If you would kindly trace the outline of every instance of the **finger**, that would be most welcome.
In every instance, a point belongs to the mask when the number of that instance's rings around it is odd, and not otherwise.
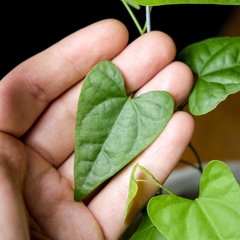
[[[193,75],[191,69],[185,64],[181,62],[176,61],[174,62],[173,62],[167,66],[156,75],[153,78],[153,79],[146,84],[140,89],[136,92],[135,96],[139,96],[140,95],[147,92],[157,90],[170,92],[173,97],[175,102],[175,107],[176,107],[185,102],[187,97],[189,94],[192,88],[193,82]]]
[[[95,217],[102,227],[106,239],[118,239],[121,234],[125,231],[129,223],[123,221],[129,186],[130,175],[133,167],[136,162],[148,169],[159,181],[163,183],[171,172],[181,157],[190,140],[193,133],[193,120],[190,115],[184,112],[177,112],[173,117],[158,139],[132,163],[115,177],[113,179],[90,203],[89,207]],[[139,193],[135,202],[131,217],[133,218],[146,204],[150,197],[154,195],[158,189],[154,186],[149,184],[142,184]],[[106,211],[100,211],[103,209],[109,209]]]
[[[47,159],[50,164],[58,168],[72,153],[74,148],[75,134],[75,121],[77,109],[77,105],[80,88],[82,84],[81,81],[68,91],[61,97],[52,103],[48,109],[35,125],[33,129],[24,137],[24,142],[30,147],[40,154],[43,158]]]
[[[94,64],[103,59],[111,59],[124,48],[128,40],[127,30],[121,23],[116,20],[103,20],[74,33],[46,50],[27,60],[18,66],[5,77],[0,83],[0,107],[1,111],[0,118],[0,131],[6,132],[16,136],[20,136],[28,130],[36,119],[44,110],[49,103],[68,89],[84,77],[89,70]]]
[[[176,50],[175,45],[172,39],[166,34],[162,32],[157,31],[153,31],[149,33],[144,35],[139,39],[130,45],[112,61],[117,65],[124,77],[127,91],[130,92],[134,92],[144,85],[148,81],[156,74],[162,69],[170,63],[175,58]]]
[[[49,159],[50,162],[56,166],[58,166],[73,152],[74,144],[75,116],[81,84],[78,84],[54,102],[47,111],[37,123],[33,131],[30,132],[26,140],[26,143],[41,154],[44,158]],[[175,53],[175,46],[171,38],[161,32],[152,32],[141,37],[136,40],[121,52],[113,61],[122,72],[125,78],[128,91],[135,91],[141,87],[173,60]],[[162,81],[161,76],[159,76],[157,80]]]

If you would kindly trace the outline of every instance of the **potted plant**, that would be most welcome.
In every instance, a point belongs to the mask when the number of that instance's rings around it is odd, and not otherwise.
[[[79,103],[81,103],[77,116],[75,162],[75,200],[78,201],[84,198],[106,180],[115,174],[127,164],[159,135],[166,125],[174,110],[171,95],[165,92],[151,92],[145,95],[140,99],[131,99],[126,95],[121,74],[115,66],[109,61],[103,61],[96,65],[87,76],[82,89]],[[198,161],[198,166],[201,176],[197,175],[200,180],[199,196],[194,199],[185,198],[181,195],[177,195],[171,188],[171,182],[164,185],[156,180],[152,173],[142,166],[137,164],[133,169],[130,180],[128,200],[126,204],[126,219],[134,204],[135,198],[139,190],[138,182],[149,182],[163,189],[148,202],[145,210],[140,217],[141,222],[138,227],[123,236],[123,239],[129,238],[133,240],[140,239],[149,239],[172,240],[179,239],[183,240],[194,239],[240,239],[239,225],[240,221],[240,190],[239,185],[230,167],[221,160],[212,160],[203,166],[191,144],[190,147],[195,154]],[[196,76],[196,80],[186,105],[181,107],[195,116],[204,115],[213,110],[230,95],[240,91],[240,37],[214,37],[189,45],[177,54],[177,59],[187,64]],[[103,101],[102,97],[88,90],[93,86],[101,87],[106,94],[104,101],[108,100],[106,96],[119,95],[119,100],[113,108],[107,111],[111,111],[110,128],[114,127],[113,134],[109,134],[103,142],[106,151],[110,152],[115,164],[108,168],[102,168],[101,166],[108,163],[104,157],[104,150],[96,156],[90,156],[96,159],[90,161],[92,166],[81,165],[81,159],[83,154],[85,159],[89,157],[82,141],[86,138],[85,132],[97,125],[96,115],[100,116],[107,113],[96,111],[86,120],[86,112],[90,112],[99,102]],[[240,0],[167,0],[122,0],[141,34],[151,30],[151,7],[167,4],[219,4],[240,5]],[[128,133],[124,133],[124,127],[120,128],[116,121],[124,122],[124,126],[129,124],[134,117],[130,112],[131,104],[141,108],[147,114],[154,114],[153,118],[160,116],[162,121],[151,123],[151,128],[146,129],[146,125],[142,126],[144,132],[135,148],[126,150],[124,140]],[[146,7],[146,25],[142,28],[133,13],[131,7],[139,9],[141,4]],[[104,73],[114,76],[114,82],[110,78],[103,87],[99,83],[99,74]],[[144,179],[139,178],[134,174],[138,171],[145,175]],[[119,155],[114,154],[119,146],[124,152]],[[159,101],[165,108],[155,108],[152,104],[159,105]],[[107,127],[103,121],[101,127]],[[87,104],[91,98],[91,106]],[[95,136],[87,136],[90,138]]]
[[[230,206],[233,211],[239,216],[239,203],[233,201],[239,197],[233,197],[230,189],[235,188],[234,192],[239,192],[238,184],[233,173],[222,162],[214,160],[208,163],[203,172],[200,181],[200,191],[199,196],[195,195],[197,191],[190,188],[190,194],[197,199],[191,200],[182,198],[177,196],[167,189],[167,195],[160,194],[149,201],[144,217],[138,229],[133,235],[131,239],[142,239],[145,237],[151,239],[235,239],[240,237],[237,229],[238,223],[238,218],[234,218],[229,211]],[[228,95],[239,91],[240,76],[239,71],[239,61],[234,56],[239,56],[239,52],[240,46],[239,37],[216,37],[192,44],[183,49],[177,56],[179,60],[185,62],[192,70],[196,77],[195,83],[188,100],[188,110],[195,116],[206,114],[216,108]],[[145,29],[141,29],[129,5],[138,9],[141,7],[135,2],[148,6],[146,9],[146,25],[150,31],[150,10],[149,6],[169,4],[194,3],[223,4],[229,4],[229,1],[147,1],[142,0],[133,2],[134,1],[123,1],[125,6],[136,23],[141,34]],[[129,205],[133,201],[134,197],[137,192],[137,181],[134,177],[135,168],[132,174],[132,178],[130,184]],[[179,176],[176,176],[178,181],[171,180],[166,182],[166,185],[177,184],[175,191],[182,184],[183,193],[189,193],[189,189],[184,191],[184,185],[186,189],[187,177],[193,179],[193,175],[187,175],[179,185]],[[157,185],[161,186],[147,170],[140,167],[143,172],[150,177],[148,179]],[[233,222],[233,228],[226,228],[222,231],[223,224],[229,221]],[[195,173],[195,187],[197,186],[196,181],[200,176]],[[221,208],[222,204],[217,204],[223,201],[227,208]],[[200,173],[203,167],[199,161],[198,161]],[[181,175],[182,178],[188,172],[184,171]],[[233,165],[237,163],[233,163],[230,169],[236,169]],[[227,185],[229,186],[229,192],[225,190]],[[239,4],[239,0],[235,2],[231,4]],[[227,197],[232,198],[228,203]],[[200,157],[196,154],[197,161]],[[233,210],[233,204],[237,207]],[[196,155],[195,149],[191,148]],[[172,222],[175,226],[171,227]],[[224,213],[223,215],[219,209]]]

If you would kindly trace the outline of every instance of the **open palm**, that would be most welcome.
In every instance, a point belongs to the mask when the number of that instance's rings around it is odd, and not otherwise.
[[[192,75],[187,66],[182,63],[173,61],[175,54],[175,46],[171,39],[165,34],[161,32],[152,32],[144,35],[127,46],[128,36],[126,28],[118,21],[110,19],[95,23],[74,33],[42,52],[23,62],[2,79],[0,83],[0,206],[0,239],[7,239],[88,239],[118,239],[128,226],[131,221],[123,222],[124,211],[128,190],[129,177],[134,163],[130,164],[115,176],[93,195],[83,202],[74,202],[73,197],[73,168],[75,129],[75,117],[82,81],[89,70],[99,61],[105,59],[112,60],[118,67],[126,80],[126,88],[129,93],[133,92],[137,95],[152,90],[167,90],[173,95],[176,105],[180,104],[187,97],[192,85]],[[190,140],[193,130],[193,120],[186,112],[176,112],[159,138],[135,160],[150,170],[160,181],[164,181],[177,163]],[[138,213],[157,189],[146,184],[141,191],[133,217]]]

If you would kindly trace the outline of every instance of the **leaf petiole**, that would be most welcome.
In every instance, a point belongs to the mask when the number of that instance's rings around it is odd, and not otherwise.
[[[153,184],[161,188],[167,192],[167,193],[171,195],[175,195],[171,190],[166,187],[154,177],[152,173],[148,170],[142,166],[138,164],[137,167],[149,178],[147,179],[136,179],[136,182],[140,182],[149,183]]]
[[[131,8],[126,0],[121,0],[128,12],[136,26],[140,34],[141,35],[142,35],[146,32],[150,32],[151,30],[151,13],[152,7],[148,6],[145,6],[145,12],[146,20],[144,25],[143,28],[141,26],[136,17],[131,9]],[[140,8],[139,6],[138,11]]]
[[[128,12],[136,26],[141,36],[142,35],[143,35],[145,31],[144,30],[140,25],[136,17],[131,9],[125,0],[121,0]]]
[[[146,27],[146,31],[149,32],[151,31],[151,8],[148,6],[145,7],[146,13],[146,25],[145,23]]]

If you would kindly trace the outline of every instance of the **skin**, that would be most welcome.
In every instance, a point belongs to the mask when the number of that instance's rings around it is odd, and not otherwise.
[[[192,137],[194,126],[193,118],[185,112],[176,112],[159,138],[135,160],[120,172],[94,194],[83,202],[73,202],[73,164],[75,116],[79,94],[84,77],[94,64],[103,59],[112,60],[122,72],[126,80],[126,87],[128,92],[138,95],[151,90],[167,90],[173,95],[176,107],[186,99],[192,86],[193,77],[189,68],[182,63],[174,61],[176,50],[172,39],[164,33],[156,31],[141,36],[129,45],[127,28],[117,20],[108,19],[93,24],[74,33],[45,50],[25,61],[15,68],[0,81],[0,199],[0,238],[9,240],[16,239],[20,240],[33,239],[92,239],[118,239],[124,232],[136,215],[156,192],[157,188],[147,184],[141,185],[141,192],[137,197],[137,201],[129,219],[125,223],[123,219],[128,191],[129,178],[133,165],[138,162],[152,172],[159,181],[164,182],[178,162]]]

